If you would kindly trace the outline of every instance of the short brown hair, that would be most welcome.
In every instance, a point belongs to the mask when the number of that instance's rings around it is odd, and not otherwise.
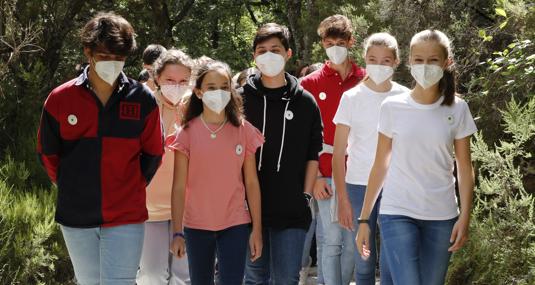
[[[340,38],[348,40],[352,37],[353,31],[352,25],[350,20],[345,16],[337,14],[338,15],[333,15],[326,18],[320,23],[318,27],[317,32],[321,39],[330,38]]]
[[[122,17],[112,12],[100,12],[95,17],[88,21],[82,29],[80,34],[82,45],[88,48],[92,51],[99,47],[106,48],[110,53],[118,55],[126,56],[133,52],[136,48],[135,34],[134,30],[128,21]]]
[[[257,45],[270,39],[274,37],[279,39],[287,51],[290,47],[289,43],[290,35],[288,28],[285,26],[274,23],[268,23],[263,25],[257,30],[253,43],[253,51],[255,50]]]
[[[167,51],[167,50],[164,46],[157,44],[150,44],[144,50],[142,55],[143,63],[147,65],[151,65],[155,63],[155,62],[163,53]]]
[[[166,51],[161,54],[157,60],[153,63],[153,69],[154,75],[159,76],[163,71],[167,65],[172,64],[182,65],[187,68],[191,71],[193,68],[193,62],[191,58],[186,54],[180,50],[172,48],[172,49]]]

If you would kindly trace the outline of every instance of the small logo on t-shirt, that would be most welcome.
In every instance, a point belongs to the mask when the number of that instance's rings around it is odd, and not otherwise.
[[[327,96],[325,92],[320,92],[319,94],[319,98],[322,100],[326,100]]]
[[[448,124],[453,125],[454,123],[454,117],[453,115],[448,115],[446,118],[446,122],[447,120]]]
[[[121,102],[120,105],[120,119],[129,120],[140,120],[140,110],[141,108],[140,103],[125,102]]]
[[[285,118],[288,120],[292,120],[294,116],[293,112],[291,110],[287,110],[285,114]]]
[[[77,124],[77,119],[76,115],[72,114],[70,114],[67,118],[68,123],[73,126]]]
[[[236,145],[235,151],[238,156],[242,154],[243,150],[243,148],[241,144],[237,144],[239,145]]]

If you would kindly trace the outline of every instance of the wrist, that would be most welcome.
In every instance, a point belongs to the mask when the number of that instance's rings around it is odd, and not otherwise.
[[[178,237],[182,237],[180,238],[185,239],[184,233],[179,231],[180,232],[174,232],[173,235],[173,240]]]
[[[357,222],[360,226],[360,224],[364,224],[369,225],[370,222],[368,218],[364,219],[365,218],[359,218],[358,217]]]

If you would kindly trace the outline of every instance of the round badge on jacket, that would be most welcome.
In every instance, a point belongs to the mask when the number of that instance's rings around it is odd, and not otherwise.
[[[326,100],[327,96],[325,92],[320,92],[319,94],[319,98],[322,100]]]
[[[292,120],[294,116],[293,112],[291,110],[287,110],[285,114],[285,118],[288,120]]]
[[[236,145],[235,151],[238,156],[242,154],[243,150],[243,148],[241,144],[237,144],[239,145]]]
[[[74,114],[70,114],[67,118],[69,124],[73,126],[77,124],[77,118]]]

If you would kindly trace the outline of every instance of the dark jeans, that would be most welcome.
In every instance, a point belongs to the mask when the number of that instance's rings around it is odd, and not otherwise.
[[[306,233],[306,229],[294,228],[286,229],[264,229],[263,234],[263,247],[262,256],[253,263],[247,257],[247,262],[245,280],[245,285],[254,285],[261,284],[266,285],[270,284],[279,285],[296,285],[299,281],[299,274]]]
[[[223,285],[234,285],[242,283],[244,274],[246,254],[246,248],[248,248],[249,231],[250,233],[249,225],[245,224],[231,227],[218,231],[212,231],[187,228],[184,229],[191,284],[194,285],[210,285],[214,284],[214,266],[216,254],[218,261],[218,284]]]

